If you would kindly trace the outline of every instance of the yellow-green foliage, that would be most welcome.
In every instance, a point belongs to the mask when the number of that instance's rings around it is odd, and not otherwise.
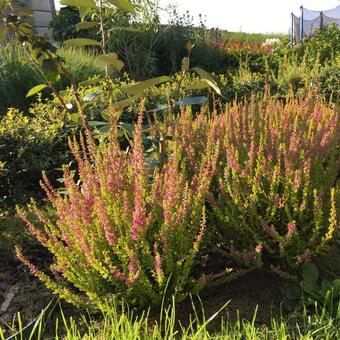
[[[43,170],[51,171],[60,166],[69,159],[66,147],[68,130],[63,127],[63,120],[60,112],[50,104],[40,102],[36,104],[31,111],[31,115],[27,116],[15,109],[10,109],[7,113],[0,121],[0,161],[3,165],[0,176],[0,203],[8,207],[13,206],[13,203],[23,202],[29,198],[29,195],[37,195],[37,186]]]

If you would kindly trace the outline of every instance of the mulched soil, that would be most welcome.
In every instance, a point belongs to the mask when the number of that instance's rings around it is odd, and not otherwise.
[[[280,314],[280,306],[283,299],[282,292],[283,282],[278,276],[263,268],[247,274],[233,282],[206,291],[201,297],[204,302],[204,309],[213,313],[221,308],[226,301],[230,301],[226,308],[226,312],[231,319],[235,320],[238,313],[240,317],[248,320],[252,320],[256,310],[256,322],[262,324],[266,324],[270,322],[271,317]]]
[[[256,312],[256,317],[255,324],[263,326],[267,325],[270,326],[271,317],[279,316],[282,310],[281,305],[283,298],[282,294],[283,282],[275,275],[265,268],[262,268],[244,275],[232,282],[203,290],[200,295],[200,299],[193,297],[182,302],[176,308],[176,313],[178,321],[183,325],[188,325],[190,318],[190,314],[193,315],[193,303],[200,319],[202,320],[202,306],[204,311],[206,320],[218,311],[224,306],[224,307],[213,322],[208,327],[211,331],[220,329],[221,319],[235,321],[239,318],[247,320],[251,322]],[[153,315],[156,321],[158,316]]]
[[[0,326],[5,334],[11,333],[13,330],[17,329],[17,313],[20,312],[23,325],[25,325],[37,317],[41,311],[49,302],[53,297],[51,293],[40,281],[33,277],[15,257],[6,255],[6,258],[2,258],[0,262]],[[42,258],[42,254],[39,249],[32,252],[33,257],[38,258]]]
[[[204,290],[200,295],[207,319],[229,301],[228,305],[219,315],[213,324],[218,328],[222,316],[236,321],[238,313],[241,318],[252,320],[256,309],[256,323],[264,325],[269,323],[271,316],[279,315],[282,298],[282,281],[275,275],[265,268],[260,268],[241,277],[233,282]],[[7,259],[6,264],[0,265],[0,326],[8,335],[14,331],[12,326],[19,311],[24,325],[32,321],[51,300],[53,296],[49,290],[27,271],[21,263],[13,257]],[[189,322],[190,316],[193,312],[192,303],[194,303],[200,316],[202,308],[201,304],[197,297],[193,297],[192,300],[188,299],[176,306],[176,316],[183,326]],[[46,255],[42,249],[36,249],[30,252],[30,256],[38,266],[46,261]],[[68,314],[77,315],[79,311],[63,303],[63,311],[65,306]],[[159,320],[157,313],[151,313],[151,320]]]

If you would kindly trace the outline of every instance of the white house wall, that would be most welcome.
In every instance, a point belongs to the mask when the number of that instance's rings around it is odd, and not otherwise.
[[[34,13],[33,18],[33,24],[37,32],[43,34],[48,34],[50,30],[49,29],[49,24],[55,14],[55,11],[54,0],[28,0],[26,5],[32,9]]]

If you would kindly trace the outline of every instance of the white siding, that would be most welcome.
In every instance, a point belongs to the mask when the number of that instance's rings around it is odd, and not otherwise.
[[[49,0],[31,0],[29,1],[30,3],[31,9],[35,11],[35,10],[40,11],[42,10],[47,11],[51,11],[51,4]]]
[[[55,13],[55,11],[54,0],[28,0],[27,3],[28,7],[29,7],[33,10],[34,14],[33,19],[33,24],[37,32],[43,34],[49,33],[49,23],[52,19]]]

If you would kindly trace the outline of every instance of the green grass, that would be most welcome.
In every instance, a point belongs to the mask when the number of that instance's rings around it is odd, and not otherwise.
[[[208,317],[203,312],[199,313],[194,306],[192,315],[187,322],[176,317],[176,307],[174,302],[169,308],[163,308],[158,318],[152,317],[146,312],[138,315],[125,306],[121,309],[113,305],[105,306],[101,315],[94,317],[87,315],[72,317],[66,317],[61,310],[59,319],[56,320],[53,334],[49,334],[44,331],[44,316],[43,312],[33,324],[28,336],[27,328],[25,337],[22,337],[23,331],[17,333],[16,339],[27,339],[31,337],[35,339],[63,339],[67,340],[88,339],[98,339],[109,340],[122,339],[126,340],[139,339],[226,339],[230,340],[237,339],[265,339],[340,339],[340,314],[339,309],[336,317],[329,316],[325,310],[321,310],[315,306],[315,312],[311,315],[304,310],[296,318],[284,319],[272,319],[269,325],[259,325],[256,321],[256,310],[252,320],[246,320],[239,318],[235,321],[228,321],[226,312],[228,303],[220,310]],[[23,330],[23,326],[18,315],[18,329]],[[5,337],[0,328],[0,340],[4,340]]]
[[[42,78],[37,70],[29,61],[21,49],[14,50],[13,48],[9,47],[3,48],[2,46],[0,49],[0,115],[7,111],[7,107],[13,107],[21,109],[27,108],[31,103],[34,98],[26,98],[26,94],[30,88],[42,82]]]
[[[69,70],[71,70],[75,77],[77,83],[84,81],[96,75],[104,76],[105,72],[103,66],[96,62],[96,57],[94,52],[88,51],[83,48],[69,47],[63,47],[58,50],[58,54],[64,59],[66,68]],[[62,82],[61,87],[64,88],[66,84]]]
[[[28,58],[24,51],[20,48],[14,50],[11,46],[4,48],[0,47],[0,116],[4,114],[10,106],[27,112],[28,108],[35,99],[35,97],[26,98],[26,95],[31,88],[43,82],[43,77],[37,69]],[[96,75],[104,75],[104,68],[96,62],[94,53],[78,48],[60,48],[57,53],[65,60],[65,67],[73,73],[78,83]],[[55,85],[58,89],[64,89],[69,83],[66,79],[62,79],[60,83]]]
[[[233,42],[241,42],[258,43],[262,43],[266,41],[266,39],[278,38],[282,38],[286,36],[287,35],[282,34],[278,34],[270,33],[266,34],[258,33],[233,32],[223,31],[222,34],[222,38],[225,40]]]

